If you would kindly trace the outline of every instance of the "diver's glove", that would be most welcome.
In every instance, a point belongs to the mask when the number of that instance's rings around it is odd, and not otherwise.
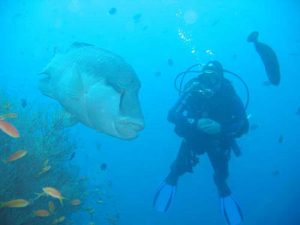
[[[197,129],[201,131],[210,135],[215,135],[220,133],[221,131],[221,125],[217,122],[214,120],[207,118],[202,118],[197,121]]]

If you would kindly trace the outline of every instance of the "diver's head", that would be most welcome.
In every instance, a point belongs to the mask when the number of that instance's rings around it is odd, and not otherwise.
[[[211,97],[221,88],[223,79],[223,68],[220,62],[216,61],[210,61],[203,67],[202,72],[198,77],[200,86],[200,92],[206,97]]]

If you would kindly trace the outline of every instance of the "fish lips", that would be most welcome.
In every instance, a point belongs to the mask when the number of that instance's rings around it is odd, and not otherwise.
[[[144,121],[141,119],[136,119],[125,117],[121,117],[115,121],[115,129],[117,133],[118,137],[122,138],[123,139],[133,139],[137,137],[139,132],[139,131],[143,130],[144,126]]]

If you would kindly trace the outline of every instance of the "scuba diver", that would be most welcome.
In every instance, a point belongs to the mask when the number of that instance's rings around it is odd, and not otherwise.
[[[241,210],[237,202],[233,197],[230,189],[226,181],[228,177],[228,166],[231,150],[238,156],[240,154],[240,150],[235,140],[248,132],[249,125],[244,106],[229,80],[224,77],[224,72],[234,73],[224,70],[220,62],[216,61],[209,61],[202,69],[197,77],[191,79],[184,87],[180,97],[176,104],[170,109],[168,116],[168,121],[174,124],[176,134],[182,138],[182,142],[176,159],[171,166],[170,172],[158,189],[155,195],[153,203],[154,207],[157,211],[163,212],[167,211],[174,197],[179,177],[188,172],[193,173],[193,168],[198,162],[198,155],[206,153],[214,170],[213,178],[219,194],[222,210],[227,223],[231,225],[236,225],[241,223],[243,219]]]

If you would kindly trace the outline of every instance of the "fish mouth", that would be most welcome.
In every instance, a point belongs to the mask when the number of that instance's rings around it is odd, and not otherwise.
[[[139,131],[141,131],[144,127],[144,121],[141,119],[123,118],[122,118],[116,121],[116,129],[120,137],[126,139],[132,139],[137,137]]]

